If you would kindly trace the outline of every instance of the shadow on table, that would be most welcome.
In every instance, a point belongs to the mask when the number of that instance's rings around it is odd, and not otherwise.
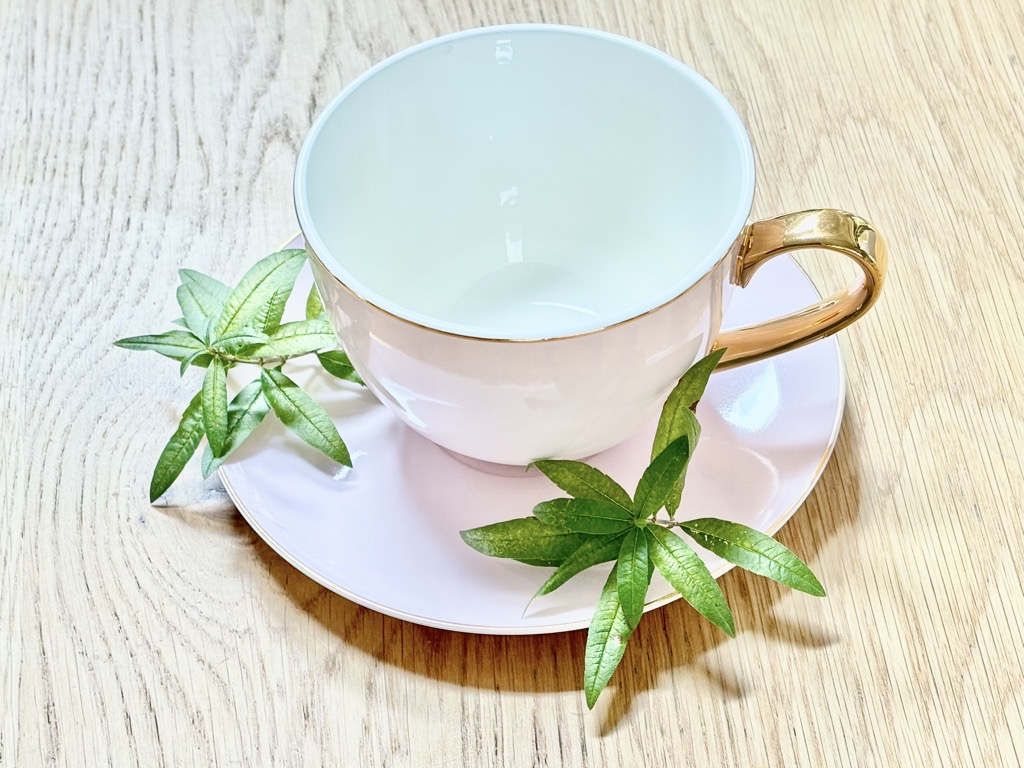
[[[582,679],[586,631],[526,636],[497,636],[465,634],[416,625],[376,613],[331,592],[297,571],[254,534],[253,541],[259,558],[290,600],[349,646],[356,648],[385,665],[448,684],[485,690],[545,693],[578,690],[583,708]],[[703,658],[729,638],[680,600],[647,614],[636,631],[621,666],[599,703],[602,734],[614,731],[632,707],[634,700],[678,668],[698,677],[696,687],[716,689],[721,697],[742,697],[746,692],[745,681],[730,672],[727,657],[712,667]],[[856,523],[860,499],[858,436],[848,423],[819,483],[791,521],[776,536],[814,567],[819,553],[829,540]],[[839,638],[818,625],[802,625],[774,616],[774,605],[789,589],[736,568],[719,580],[742,633],[758,633],[781,643],[815,649],[829,646]],[[692,698],[692,687],[675,684],[676,694],[683,699]]]

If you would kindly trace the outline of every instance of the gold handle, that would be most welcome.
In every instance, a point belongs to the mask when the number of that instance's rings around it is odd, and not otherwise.
[[[744,231],[733,277],[735,283],[745,288],[756,270],[770,258],[789,251],[812,248],[836,251],[852,259],[863,270],[863,276],[842,292],[795,313],[754,325],[721,332],[713,346],[727,349],[719,367],[728,367],[757,360],[786,351],[831,335],[855,321],[875,303],[884,284],[887,260],[885,243],[868,222],[855,215],[835,209],[817,209],[790,214],[749,224]]]

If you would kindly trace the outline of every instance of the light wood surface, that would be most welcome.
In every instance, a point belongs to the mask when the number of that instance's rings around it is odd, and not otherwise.
[[[0,755],[0,766],[500,765],[1013,766],[1024,763],[1024,595],[1022,585],[1024,257],[1024,11],[1017,0],[698,2],[643,0],[441,0],[378,2],[347,0],[42,0],[0,3]],[[195,466],[155,508],[146,499],[150,469],[199,379],[194,371],[180,381],[172,363],[110,346],[120,336],[161,330],[175,315],[175,270],[185,265],[231,280],[296,231],[290,185],[296,151],[314,116],[340,88],[373,63],[418,41],[461,28],[513,21],[564,22],[618,31],[663,49],[705,74],[738,107],[755,144],[759,177],[755,216],[830,204],[861,213],[889,237],[892,259],[884,298],[866,319],[840,335],[849,375],[847,410],[839,446],[818,487],[778,538],[808,560],[831,595],[819,601],[734,570],[721,580],[740,627],[732,642],[679,602],[646,616],[610,689],[588,714],[580,688],[584,632],[535,637],[470,636],[423,628],[365,610],[311,582],[269,549],[243,522],[215,478],[203,483]],[[830,259],[804,259],[823,289],[846,278]]]

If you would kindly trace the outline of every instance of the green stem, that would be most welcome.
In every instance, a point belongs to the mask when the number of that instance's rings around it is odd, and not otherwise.
[[[227,362],[234,364],[251,364],[263,367],[281,365],[290,359],[296,356],[286,356],[267,358],[258,358],[254,359],[242,358],[220,351],[207,347],[207,351],[212,355],[220,358]]]
[[[662,527],[668,528],[672,528],[681,527],[683,523],[673,520],[663,520],[655,518],[650,521]]]

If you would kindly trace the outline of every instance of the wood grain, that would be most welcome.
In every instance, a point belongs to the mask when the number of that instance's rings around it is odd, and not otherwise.
[[[1024,469],[1020,339],[1024,336],[1024,8],[1014,0],[890,0],[687,3],[652,0],[401,0],[391,3],[264,0],[42,0],[0,5],[0,495],[0,766],[364,765],[369,766],[526,765],[1010,766],[1024,764],[1024,595],[1022,576]],[[203,483],[193,468],[157,508],[145,503],[149,470],[197,380],[179,380],[162,360],[113,349],[114,338],[153,330],[176,315],[172,288],[181,265],[232,278],[295,230],[289,182],[301,137],[328,98],[372,63],[415,42],[455,29],[512,21],[561,22],[614,30],[660,47],[706,74],[738,106],[755,143],[759,176],[755,216],[831,204],[870,218],[892,243],[890,278],[883,299],[870,316],[840,336],[850,375],[847,413],[839,446],[818,487],[779,538],[809,560],[830,593],[815,601],[735,571],[721,580],[739,621],[739,637],[730,642],[677,602],[646,617],[611,689],[588,715],[581,692],[583,632],[540,637],[476,637],[420,628],[367,611],[313,584],[266,547],[242,521],[215,480]],[[846,278],[832,259],[811,257],[807,267],[825,289]]]

